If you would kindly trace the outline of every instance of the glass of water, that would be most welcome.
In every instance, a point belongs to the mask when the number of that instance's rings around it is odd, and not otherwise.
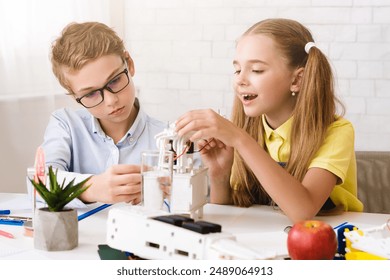
[[[170,151],[165,151],[151,150],[142,152],[141,157],[142,193],[142,205],[146,208],[152,210],[169,210],[172,182],[174,153]]]

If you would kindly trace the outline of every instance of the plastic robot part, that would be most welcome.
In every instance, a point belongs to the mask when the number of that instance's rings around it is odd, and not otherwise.
[[[388,222],[380,226],[371,228],[364,229],[360,229],[354,228],[353,230],[345,229],[344,235],[346,238],[346,258],[353,259],[390,259],[390,235],[389,222]]]
[[[110,209],[107,224],[107,244],[113,248],[131,253],[139,257],[146,259],[204,260],[207,259],[271,259],[276,257],[275,253],[271,252],[260,252],[249,248],[239,243],[234,235],[222,231],[222,227],[218,224],[212,223],[205,221],[197,221],[186,216],[174,214],[170,214],[163,211],[149,211],[142,207],[138,206],[123,206],[125,207]]]
[[[201,166],[202,165],[195,166],[194,161],[194,143],[189,140],[191,133],[181,137],[175,132],[175,125],[171,124],[163,131],[155,136],[157,146],[161,155],[165,151],[172,151],[174,154],[172,182],[171,198],[169,204],[169,209],[171,213],[188,213],[193,218],[201,218],[203,214],[203,206],[207,203],[208,197],[208,184],[207,169]]]

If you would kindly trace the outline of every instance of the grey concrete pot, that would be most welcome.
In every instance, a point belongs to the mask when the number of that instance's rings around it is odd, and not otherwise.
[[[59,212],[51,212],[46,208],[36,209],[33,221],[34,233],[34,247],[37,249],[49,251],[59,251],[70,250],[78,246],[78,224],[77,211],[74,209],[65,209]]]

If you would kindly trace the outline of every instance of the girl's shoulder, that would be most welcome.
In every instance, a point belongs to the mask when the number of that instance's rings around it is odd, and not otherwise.
[[[332,129],[349,128],[353,129],[353,126],[351,122],[343,117],[336,116],[335,120],[334,122],[330,124],[329,129]]]
[[[344,137],[347,139],[351,139],[353,138],[355,133],[353,125],[350,121],[342,117],[336,117],[335,122],[331,123],[327,130],[327,138],[337,137],[335,138],[340,139]]]

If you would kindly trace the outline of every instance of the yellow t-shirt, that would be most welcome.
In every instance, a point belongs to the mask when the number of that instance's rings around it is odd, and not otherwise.
[[[355,211],[359,212],[363,211],[363,205],[357,197],[357,189],[356,162],[354,146],[354,130],[352,124],[346,119],[340,118],[329,126],[324,142],[310,163],[308,169],[315,167],[326,169],[334,174],[338,177],[337,184],[331,193],[330,197],[333,203],[337,206],[342,205],[345,211]],[[290,134],[293,117],[292,117],[279,127],[274,130],[268,125],[263,114],[263,124],[265,131],[265,144],[271,157],[282,164],[288,162],[290,151]]]

